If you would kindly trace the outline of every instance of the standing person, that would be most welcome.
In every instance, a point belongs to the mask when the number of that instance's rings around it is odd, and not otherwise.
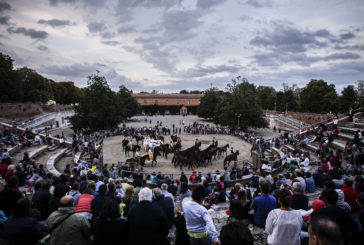
[[[50,245],[61,245],[65,244],[72,245],[89,245],[89,237],[91,234],[91,227],[86,217],[82,215],[78,214],[74,212],[75,208],[73,206],[74,198],[68,195],[61,198],[60,202],[60,206],[58,210],[52,213],[47,219],[46,223],[49,228],[51,235],[50,241]]]
[[[190,174],[189,181],[192,183],[197,183],[198,180],[196,172],[197,174],[197,171],[195,170],[193,170],[191,176]]]
[[[38,209],[40,212],[40,216],[41,214],[40,220],[44,220],[48,217],[49,213],[49,209],[48,211],[49,206],[49,202],[51,198],[51,195],[49,191],[50,187],[50,182],[46,181],[44,181],[42,182],[42,186],[40,189],[36,190],[32,198],[32,207]]]
[[[100,216],[96,218],[93,225],[94,243],[95,245],[112,244],[125,244],[127,239],[126,222],[121,218],[119,205],[116,200],[112,199],[108,199],[103,205],[100,212]]]
[[[350,107],[349,110],[348,114],[349,118],[349,121],[352,122],[353,122],[354,113],[352,107]]]
[[[268,215],[266,222],[265,230],[268,235],[267,242],[271,245],[278,245],[282,244],[289,245],[300,245],[300,233],[303,222],[302,216],[300,212],[291,208],[291,206],[293,199],[290,191],[284,189],[279,192],[278,202],[281,208],[272,210]]]
[[[167,217],[169,224],[169,228],[171,228],[173,224],[174,216],[174,205],[173,200],[169,197],[164,195],[159,188],[154,188],[153,191],[154,196],[153,199],[152,203],[160,207],[163,211]]]
[[[211,241],[210,232],[212,237],[213,243],[215,245],[219,245],[220,243],[218,238],[218,234],[214,225],[212,219],[210,215],[205,207],[201,205],[205,197],[205,191],[203,186],[198,186],[193,189],[192,194],[192,201],[187,202],[183,203],[183,208],[184,214],[186,221],[187,230],[190,237],[190,245],[211,245]]]
[[[254,209],[255,213],[254,220],[253,220],[255,225],[259,227],[264,228],[265,226],[267,217],[270,211],[274,209],[276,206],[276,198],[275,198],[269,194],[270,188],[270,187],[269,183],[265,182],[264,182],[260,184],[261,196],[257,197],[253,200],[252,207]]]
[[[152,245],[159,245],[168,244],[167,238],[169,230],[169,224],[166,216],[160,208],[152,204],[152,191],[148,188],[142,188],[138,194],[139,203],[134,206],[129,210],[127,220],[127,229],[129,232],[129,240],[128,244],[131,245],[147,244]]]

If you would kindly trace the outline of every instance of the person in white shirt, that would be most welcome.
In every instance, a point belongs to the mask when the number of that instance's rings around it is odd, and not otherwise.
[[[300,165],[304,167],[308,167],[310,163],[310,161],[308,157],[306,156],[303,162],[300,163]]]
[[[266,220],[265,230],[268,235],[267,240],[268,245],[282,245],[280,244],[289,245],[300,245],[300,233],[303,223],[303,219],[300,211],[291,209],[292,199],[293,201],[290,191],[283,189],[279,191],[278,201],[281,207],[279,209],[275,209],[270,212]]]

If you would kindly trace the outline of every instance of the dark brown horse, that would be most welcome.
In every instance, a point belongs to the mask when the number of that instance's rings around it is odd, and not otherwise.
[[[218,147],[217,150],[219,159],[220,157],[220,156],[224,154],[224,152],[226,156],[227,154],[227,148],[229,148],[229,144],[224,145],[226,146]]]
[[[237,156],[239,155],[239,151],[237,151],[234,153],[226,156],[224,160],[224,170],[228,170],[227,169],[231,161],[237,161]]]

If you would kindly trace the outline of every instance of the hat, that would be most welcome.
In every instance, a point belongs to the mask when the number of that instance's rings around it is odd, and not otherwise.
[[[197,173],[196,170],[193,170],[192,173],[195,174]]]

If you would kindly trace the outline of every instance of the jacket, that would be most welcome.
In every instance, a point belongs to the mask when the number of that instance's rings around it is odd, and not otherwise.
[[[91,226],[89,222],[85,216],[75,213],[74,212],[74,207],[60,207],[57,211],[53,212],[48,218],[46,222],[47,226],[51,231],[50,245],[89,245],[89,238],[91,234]],[[52,226],[53,227],[72,212],[73,214],[63,221],[62,223],[52,230]]]
[[[75,212],[77,213],[80,212],[87,212],[91,213],[91,205],[92,201],[94,198],[94,196],[89,194],[83,194],[79,197]]]
[[[4,223],[3,236],[4,238],[9,240],[10,245],[30,245],[35,244],[48,233],[47,227],[40,223],[34,218],[30,217],[20,217],[16,218],[12,216]]]
[[[142,201],[130,209],[128,215],[127,221],[127,225],[129,233],[129,238],[128,245],[139,245],[141,244],[156,245],[168,244],[167,238],[169,229],[169,224],[166,216],[162,210],[157,206],[148,201]]]

